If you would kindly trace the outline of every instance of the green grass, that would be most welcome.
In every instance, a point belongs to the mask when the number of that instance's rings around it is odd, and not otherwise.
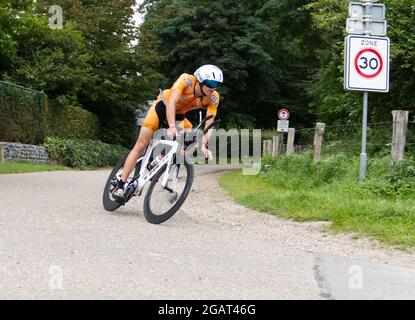
[[[323,159],[321,164],[315,164],[306,156],[283,157],[276,161],[264,161],[267,166],[258,176],[243,176],[241,170],[231,171],[221,177],[220,183],[235,201],[247,207],[297,221],[329,221],[333,222],[327,229],[336,232],[350,232],[356,235],[368,236],[404,250],[410,250],[415,248],[415,202],[414,189],[412,184],[413,178],[407,171],[387,169],[390,165],[386,159],[373,159],[368,168],[368,180],[362,184],[357,181],[358,160],[341,156]],[[405,167],[412,171],[411,163]]]
[[[69,168],[62,166],[44,164],[28,162],[29,161],[6,161],[0,165],[0,174],[22,173],[39,172],[49,171],[64,170],[69,170]]]

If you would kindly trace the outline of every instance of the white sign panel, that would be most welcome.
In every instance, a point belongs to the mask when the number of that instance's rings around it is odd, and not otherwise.
[[[359,19],[349,18],[346,21],[346,29],[347,33],[352,34],[364,34],[366,29],[364,24],[363,19]],[[387,22],[384,20],[372,20],[369,27],[370,34],[374,36],[386,36],[387,32]]]
[[[288,132],[289,126],[289,120],[278,120],[277,132]]]
[[[349,17],[352,18],[363,18],[365,14],[365,7],[363,3],[356,2],[352,2],[350,3],[349,4]],[[383,4],[374,4],[372,3],[370,8],[371,14],[371,19],[378,20],[384,20],[385,18],[385,5]]]
[[[345,38],[345,70],[344,85],[346,90],[360,91],[389,92],[389,69],[390,41],[388,37],[370,37],[350,35]]]

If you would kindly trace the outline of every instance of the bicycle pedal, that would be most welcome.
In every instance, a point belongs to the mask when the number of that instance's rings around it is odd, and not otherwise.
[[[178,194],[179,193],[175,192],[174,193],[170,199],[169,200],[172,205],[178,198]]]

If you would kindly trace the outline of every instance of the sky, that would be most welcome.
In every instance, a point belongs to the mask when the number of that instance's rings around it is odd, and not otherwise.
[[[142,3],[144,1],[142,0],[136,0],[136,6],[134,6],[134,12],[135,10],[134,19],[136,26],[140,24],[142,21],[142,16],[137,12],[136,12],[138,5]]]
[[[143,19],[142,20],[142,15],[137,12],[137,9],[139,5],[140,4],[145,0],[136,0],[136,5],[132,8],[134,8],[134,14],[133,18],[135,22],[136,27],[137,26],[141,24]],[[137,40],[133,40],[131,43],[132,47],[133,46],[137,45],[138,41]]]

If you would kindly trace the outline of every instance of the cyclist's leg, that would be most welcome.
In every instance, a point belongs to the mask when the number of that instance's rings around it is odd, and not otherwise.
[[[191,122],[183,115],[176,115],[176,118],[177,128],[185,134],[191,132],[193,126]]]
[[[153,130],[147,127],[142,127],[139,136],[135,145],[128,155],[124,165],[123,172],[122,177],[121,175],[121,180],[125,182],[131,172],[134,168],[138,159],[144,152],[153,136],[154,132]]]
[[[182,122],[179,125],[180,128],[184,130],[184,132],[190,132],[193,126],[191,122],[186,118],[184,118]]]
[[[191,132],[193,127],[192,123],[184,116],[181,117],[183,118],[179,118],[178,129],[179,127],[181,131],[182,129],[184,133],[187,134]],[[181,151],[180,149],[180,158],[177,159],[177,161],[184,161],[184,156],[187,155],[187,156],[191,155],[191,152],[187,153],[184,150],[186,149],[182,149]],[[193,137],[191,136],[184,135],[185,143],[186,148],[189,145],[193,143],[192,141]]]
[[[139,157],[143,154],[155,132],[158,128],[160,123],[158,115],[156,111],[156,107],[151,107],[148,113],[145,118],[141,128],[139,136],[133,148],[130,152],[125,162],[124,167],[123,173],[120,179],[125,182],[133,169]]]

